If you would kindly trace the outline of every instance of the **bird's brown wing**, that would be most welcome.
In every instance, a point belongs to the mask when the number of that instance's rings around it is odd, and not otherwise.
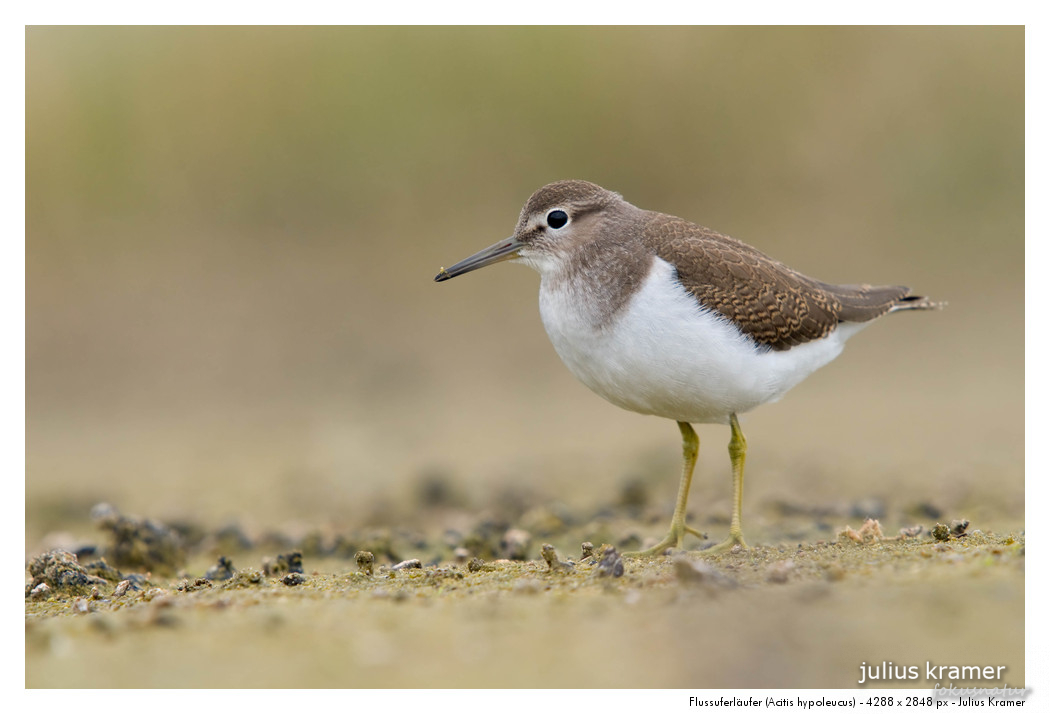
[[[827,336],[841,322],[865,322],[885,314],[906,299],[909,289],[902,286],[830,285],[815,280],[793,270],[744,243],[701,226],[670,216],[655,213],[642,236],[643,243],[653,252],[676,268],[680,282],[702,305],[725,316],[757,342],[774,350],[782,350]]]

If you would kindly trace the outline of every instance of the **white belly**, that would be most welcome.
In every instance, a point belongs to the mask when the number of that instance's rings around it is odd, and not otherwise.
[[[731,414],[745,412],[763,403],[774,401],[811,373],[839,355],[846,340],[864,325],[846,322],[827,337],[779,352],[759,347],[719,314],[702,308],[676,280],[673,266],[656,257],[644,284],[606,325],[597,326],[591,296],[563,281],[542,279],[540,293],[540,312],[546,330],[561,359],[581,382],[605,399],[625,409],[693,423],[727,423]]]

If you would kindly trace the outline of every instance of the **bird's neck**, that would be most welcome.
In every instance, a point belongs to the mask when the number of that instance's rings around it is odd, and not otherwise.
[[[548,310],[557,310],[567,318],[599,330],[610,324],[629,303],[630,299],[641,286],[651,268],[654,256],[636,246],[608,244],[599,246],[589,246],[575,252],[564,260],[541,271],[541,307],[545,302]]]

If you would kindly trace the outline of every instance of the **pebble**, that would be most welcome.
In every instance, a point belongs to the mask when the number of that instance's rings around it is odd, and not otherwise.
[[[485,563],[485,561],[480,558],[475,557],[469,561],[467,568],[470,573],[492,571],[496,569],[496,567]]]
[[[544,544],[541,549],[541,555],[548,564],[550,572],[565,572],[573,570],[573,564],[561,561],[558,557],[556,550],[552,544]]]
[[[904,539],[917,537],[922,534],[923,528],[922,524],[918,524],[913,526],[900,529],[899,534]]]
[[[931,531],[931,534],[934,539],[938,541],[947,541],[950,539],[951,535],[950,529],[946,525],[937,523]]]
[[[397,571],[409,569],[420,569],[423,567],[421,561],[418,559],[409,559],[396,564],[390,568],[394,571]]]
[[[611,546],[605,550],[600,559],[597,566],[597,576],[604,577],[610,576],[615,577],[622,577],[625,571],[624,563],[621,555],[617,552],[615,548]]]
[[[369,576],[374,575],[374,566],[375,558],[372,552],[364,551],[358,551],[355,556],[355,559],[359,570]]]
[[[204,577],[209,580],[213,581],[220,580],[229,580],[235,575],[236,571],[230,559],[224,556],[220,556],[216,565],[209,568]]]

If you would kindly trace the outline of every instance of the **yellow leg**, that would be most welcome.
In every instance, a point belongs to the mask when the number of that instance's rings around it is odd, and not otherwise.
[[[681,548],[684,536],[687,532],[702,538],[703,534],[685,524],[688,495],[699,449],[699,440],[693,427],[685,422],[677,422],[682,435],[683,459],[683,469],[680,482],[676,505],[672,518],[670,529],[666,537],[656,545],[643,551],[623,554],[629,556],[648,556],[661,553],[669,547]]]
[[[703,552],[710,554],[717,554],[729,550],[738,545],[744,549],[748,547],[743,538],[741,523],[743,475],[747,449],[747,444],[736,415],[732,414],[730,421],[732,434],[728,449],[731,461],[734,490],[734,504],[728,538],[722,542]]]

